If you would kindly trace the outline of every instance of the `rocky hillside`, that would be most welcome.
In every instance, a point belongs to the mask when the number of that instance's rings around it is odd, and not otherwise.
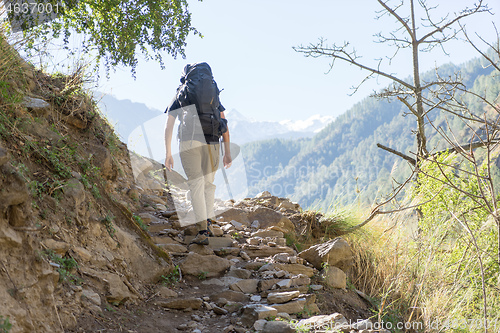
[[[169,255],[153,243],[148,235],[138,225],[132,214],[145,202],[138,201],[127,147],[117,140],[113,132],[97,113],[92,100],[81,91],[83,76],[78,70],[71,76],[49,76],[33,69],[22,61],[12,50],[2,44],[0,55],[2,61],[0,82],[0,332],[61,332],[77,325],[77,318],[86,311],[102,310],[94,304],[116,306],[141,299],[145,283],[153,283],[173,269]]]
[[[320,327],[337,325],[345,332],[381,332],[385,330],[372,330],[370,299],[348,282],[354,262],[349,244],[344,239],[324,237],[317,215],[301,211],[298,204],[263,193],[252,200],[218,202],[218,217],[209,246],[188,245],[195,232],[193,226],[181,227],[178,217],[190,210],[185,188],[165,185],[163,174],[154,162],[129,153],[97,111],[95,104],[81,89],[84,76],[80,70],[69,76],[51,76],[31,68],[6,47],[2,46],[0,56],[0,253],[0,332],[178,332],[274,332],[315,331]],[[302,249],[295,239],[305,236],[313,246]]]

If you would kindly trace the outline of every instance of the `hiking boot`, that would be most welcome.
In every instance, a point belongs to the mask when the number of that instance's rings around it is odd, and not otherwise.
[[[211,226],[212,225],[214,221],[210,219],[207,219],[207,228],[208,236],[210,237],[214,237],[214,234],[212,229]]]
[[[202,230],[200,231],[199,231],[195,238],[190,242],[190,244],[207,245],[209,245],[208,232],[207,230]]]

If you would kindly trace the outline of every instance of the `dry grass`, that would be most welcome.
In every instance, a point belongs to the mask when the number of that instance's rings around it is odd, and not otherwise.
[[[476,272],[478,264],[475,253],[465,253],[460,257],[454,258],[454,242],[445,242],[441,236],[447,227],[446,223],[437,226],[432,234],[424,238],[421,234],[417,238],[416,225],[401,223],[410,219],[411,215],[395,216],[386,216],[372,222],[357,232],[342,235],[347,228],[363,220],[359,209],[345,208],[340,211],[325,215],[312,211],[307,211],[297,215],[292,219],[297,227],[297,233],[288,245],[294,244],[301,250],[313,244],[341,235],[351,244],[355,264],[348,276],[353,286],[371,297],[374,308],[374,320],[385,323],[390,322],[394,329],[398,323],[403,326],[401,330],[391,329],[392,332],[469,332],[485,331],[479,326],[461,325],[467,320],[482,318],[481,305],[482,300],[478,297],[481,281]],[[499,315],[495,312],[496,296],[490,295],[490,323]],[[497,293],[494,288],[489,291]],[[398,225],[393,224],[399,219]]]
[[[13,110],[20,105],[23,100],[23,96],[33,88],[33,76],[34,74],[33,67],[21,58],[17,50],[22,46],[22,41],[16,42],[8,41],[0,28],[0,109],[4,112],[8,110]]]
[[[469,332],[484,331],[479,327],[460,324],[473,319],[481,319],[481,299],[477,298],[480,279],[472,271],[477,262],[472,259],[467,260],[457,260],[450,258],[449,243],[444,247],[441,239],[431,237],[416,240],[411,238],[402,228],[387,228],[387,221],[379,220],[378,222],[367,226],[363,232],[344,236],[350,242],[355,258],[355,264],[351,275],[353,286],[374,298],[376,320],[395,323],[409,323],[407,328],[400,332]],[[490,309],[490,321],[494,321],[498,315],[494,310]],[[447,323],[456,323],[452,327],[446,327]],[[492,301],[491,308],[496,302]]]

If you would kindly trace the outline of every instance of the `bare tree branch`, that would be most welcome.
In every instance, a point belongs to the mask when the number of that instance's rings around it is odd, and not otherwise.
[[[466,39],[473,48],[484,58],[498,71],[500,72],[500,66],[496,64],[494,60],[487,56],[487,54],[481,51],[469,37],[464,27],[459,23],[462,28],[463,33]],[[497,54],[500,54],[499,44],[497,39],[497,43],[496,47],[485,41],[482,37],[478,36],[478,38],[491,48],[496,51]],[[495,24],[493,22],[493,25],[497,33],[497,36],[499,36],[498,31]]]
[[[487,141],[481,141],[473,142],[466,144],[458,146],[454,146],[450,148],[444,149],[431,154],[431,155],[436,156],[446,152],[450,152],[451,153],[463,151],[467,149],[469,150],[473,150],[479,148],[484,147],[491,144],[496,144],[500,142],[499,140],[489,142]]]
[[[337,59],[347,62],[369,72],[388,78],[404,86],[409,89],[414,89],[414,87],[403,80],[396,77],[395,76],[382,71],[362,64],[356,61],[357,57],[354,52],[348,52],[346,49],[349,44],[347,43],[340,47],[334,44],[330,47],[326,46],[325,47],[322,38],[319,43],[315,45],[311,44],[307,47],[301,46],[292,48],[297,52],[305,54],[307,56],[313,57],[328,56],[334,59],[332,62],[331,67],[333,67],[333,62]]]
[[[400,157],[408,161],[414,165],[418,164],[417,163],[415,159],[402,153],[390,148],[383,145],[379,143],[377,143],[377,147],[387,151]]]
[[[418,40],[418,43],[422,43],[435,34],[441,32],[450,27],[454,24],[467,17],[477,13],[484,12],[490,12],[490,9],[485,5],[483,5],[483,0],[480,0],[475,6],[474,8],[465,10],[459,15],[445,24],[436,28],[436,29],[428,33]],[[444,42],[452,38],[440,41]],[[435,40],[432,42],[439,42],[439,40]]]

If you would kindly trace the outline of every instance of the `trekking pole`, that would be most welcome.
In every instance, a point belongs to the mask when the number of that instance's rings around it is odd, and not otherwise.
[[[227,190],[229,194],[230,199],[234,201],[234,198],[231,191],[227,176],[223,163],[224,163],[222,160],[222,172],[224,180],[226,184]],[[221,146],[222,156],[224,156],[224,149],[223,141],[221,141]]]

